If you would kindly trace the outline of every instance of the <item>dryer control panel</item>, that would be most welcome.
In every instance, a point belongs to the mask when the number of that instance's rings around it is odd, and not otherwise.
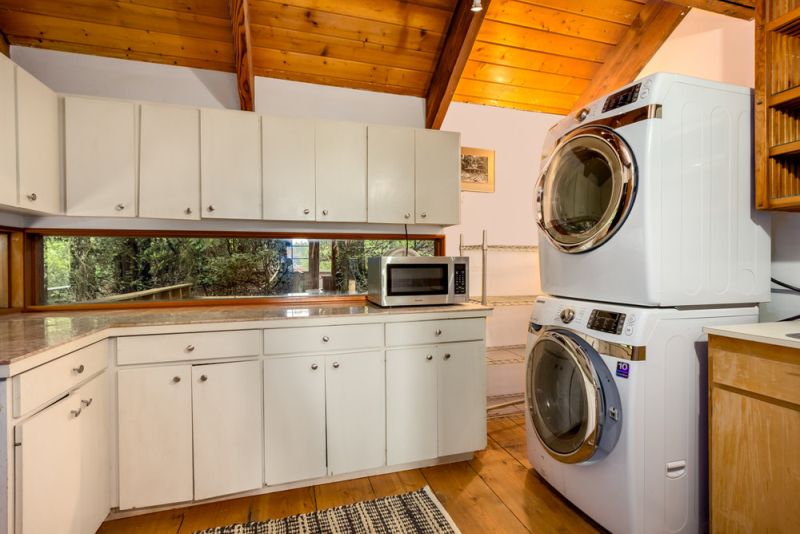
[[[621,334],[626,317],[626,314],[623,313],[592,309],[587,326],[590,329],[613,334]]]
[[[638,83],[622,90],[607,97],[602,108],[602,112],[607,112],[637,101],[642,85],[641,83]]]

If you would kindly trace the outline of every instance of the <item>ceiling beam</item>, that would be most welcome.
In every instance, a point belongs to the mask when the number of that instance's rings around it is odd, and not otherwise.
[[[249,17],[248,0],[229,0],[231,15],[231,22],[233,38],[233,46],[237,80],[237,84],[240,102],[240,109],[248,111],[254,111],[254,75],[252,55],[251,35]]]
[[[0,54],[7,55],[5,56],[10,57],[9,41],[4,33],[0,30]]]
[[[694,8],[712,12],[745,20],[753,20],[755,16],[755,0],[736,0],[732,1],[724,0],[666,0],[669,2],[678,6]]]
[[[476,13],[470,10],[472,2],[468,0],[458,0],[455,10],[451,19],[444,43],[427,92],[426,103],[426,127],[436,129],[440,128],[457,86],[483,21],[485,14],[489,7],[491,0],[482,0],[483,10]]]
[[[685,16],[690,9],[660,0],[648,0],[629,28],[593,77],[592,84],[587,88],[574,105],[573,110],[579,109],[594,100],[634,80],[648,62]]]

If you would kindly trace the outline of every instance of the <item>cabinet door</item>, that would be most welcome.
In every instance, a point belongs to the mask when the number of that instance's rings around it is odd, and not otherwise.
[[[483,449],[486,445],[486,380],[485,351],[483,342],[441,344],[438,350],[438,456],[444,456]]]
[[[139,216],[146,217],[172,219],[200,219],[200,155],[199,110],[190,108],[151,104],[143,104],[141,108],[140,127]]]
[[[22,445],[15,447],[16,463],[16,531],[25,534],[37,534],[54,532],[84,534],[81,529],[79,509],[81,486],[80,399],[76,396],[68,396],[15,427],[15,440]]]
[[[65,153],[66,211],[68,215],[119,217],[132,217],[136,215],[135,197],[136,161],[136,136],[135,117],[136,105],[131,102],[75,97],[64,97],[65,120]]]
[[[192,500],[193,492],[192,465],[192,402],[191,367],[187,365],[118,370],[119,475],[119,508],[123,510]]]
[[[326,408],[328,469],[330,476],[385,466],[386,427],[385,422],[385,369],[384,354],[381,350],[371,352],[331,355],[326,355]]]
[[[207,109],[201,109],[201,182],[202,216],[206,218],[251,219],[261,219],[261,164],[260,117],[256,113],[239,111]]]
[[[368,223],[414,223],[414,130],[410,128],[379,126],[368,126]]]
[[[425,130],[417,129],[415,133],[415,172],[416,194],[416,222],[425,224],[452,225],[460,223],[460,134],[435,130]]]
[[[435,360],[435,346],[410,349],[390,350],[386,352],[386,387],[387,465],[408,463],[437,457],[437,401],[436,388],[437,364]]]
[[[13,206],[18,204],[17,167],[17,156],[15,76],[15,64],[5,56],[0,53],[0,204]]]
[[[316,197],[317,221],[354,222],[367,222],[367,132],[366,125],[355,123],[319,121],[316,126]]]
[[[315,122],[310,119],[282,118],[267,116],[262,116],[263,192],[263,219],[268,220],[281,220],[292,221],[315,220]]]
[[[61,190],[61,170],[59,104],[57,95],[31,75],[17,66],[16,71],[18,161],[19,191],[19,206],[26,208],[51,213],[60,213],[62,209]]]
[[[268,485],[272,485],[326,476],[325,419],[325,360],[323,356],[267,358],[264,363],[264,403],[266,460],[265,465],[265,480]]]
[[[192,366],[194,442],[194,496],[196,500],[261,488],[263,480],[262,451],[262,414],[261,363],[257,361],[239,362]]]
[[[107,372],[103,373],[73,393],[80,399],[81,413],[80,418],[81,430],[80,439],[81,469],[79,499],[80,532],[96,532],[107,516],[111,507],[110,456],[108,382]]]

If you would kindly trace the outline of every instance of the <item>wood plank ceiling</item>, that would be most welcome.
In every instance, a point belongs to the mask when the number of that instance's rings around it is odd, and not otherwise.
[[[465,26],[469,0],[0,0],[0,29],[11,44],[233,72],[238,72],[242,107],[252,109],[252,75],[424,97],[436,92],[445,111],[451,97],[457,101],[567,114],[591,88],[606,59],[624,57],[617,45],[631,46],[632,37],[661,43],[687,10],[681,7],[653,8],[663,0],[482,0],[488,7],[470,27]],[[741,0],[733,7],[723,0],[668,0],[674,4],[688,4],[721,11],[746,18],[751,0]],[[652,22],[645,8],[659,12],[657,26],[664,28],[655,38],[647,34]],[[449,71],[454,81],[433,82],[435,72],[440,78]],[[441,118],[443,111],[438,104],[433,111]]]

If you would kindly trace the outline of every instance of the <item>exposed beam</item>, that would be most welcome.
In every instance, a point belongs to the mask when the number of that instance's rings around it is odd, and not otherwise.
[[[577,101],[573,109],[577,109],[635,79],[648,62],[685,16],[690,9],[659,0],[648,0],[620,41],[594,76],[592,83]]]
[[[669,2],[676,5],[684,7],[689,7],[712,12],[745,20],[752,20],[755,16],[755,0],[736,0],[732,1],[724,0],[666,0]]]
[[[233,38],[233,46],[240,106],[242,110],[254,111],[254,73],[253,66],[251,36],[249,18],[248,0],[229,0],[231,15],[231,22]]]
[[[457,86],[479,31],[485,15],[490,5],[491,0],[483,0],[483,10],[476,13],[470,10],[472,2],[468,0],[458,0],[456,7],[451,20],[437,64],[432,76],[426,99],[426,127],[436,129],[440,128]]]
[[[0,54],[7,55],[5,56],[10,57],[9,41],[4,33],[0,30]]]

